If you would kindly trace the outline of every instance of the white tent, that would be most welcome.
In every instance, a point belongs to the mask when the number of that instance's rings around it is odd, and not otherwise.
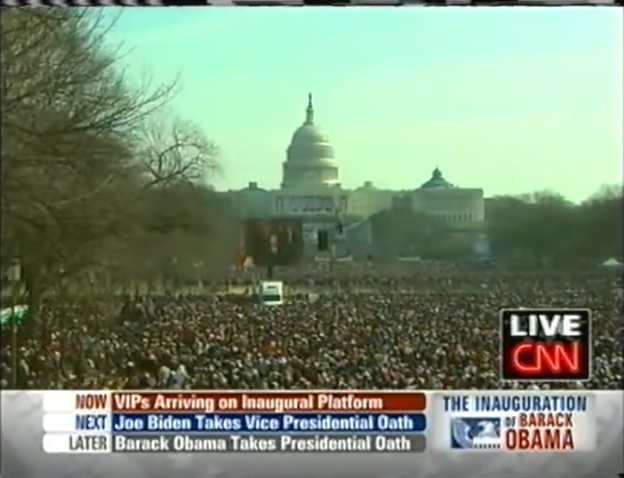
[[[604,267],[618,267],[623,265],[618,261],[618,260],[614,258],[612,258],[605,260],[601,265]]]

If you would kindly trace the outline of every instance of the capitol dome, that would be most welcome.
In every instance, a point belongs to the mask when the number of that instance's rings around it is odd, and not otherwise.
[[[295,131],[287,150],[287,159],[283,164],[283,187],[299,186],[304,184],[333,185],[338,183],[338,169],[334,162],[334,150],[328,138],[314,121],[314,111],[311,93],[309,94],[304,123]]]
[[[304,146],[325,145],[331,149],[330,153],[333,157],[333,150],[327,137],[318,125],[311,123],[305,123],[298,128],[293,134],[289,148]]]
[[[292,139],[287,151],[287,156],[289,161],[320,162],[333,162],[334,153],[332,145],[327,137],[317,125],[313,124],[304,124],[297,129],[293,135]]]

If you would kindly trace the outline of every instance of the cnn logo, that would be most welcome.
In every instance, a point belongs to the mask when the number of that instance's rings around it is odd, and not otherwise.
[[[589,310],[583,309],[504,309],[501,314],[501,375],[504,380],[527,381],[577,381],[588,380],[591,375],[591,315]]]

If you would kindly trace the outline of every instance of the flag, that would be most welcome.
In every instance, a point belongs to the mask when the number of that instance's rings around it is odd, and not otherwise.
[[[24,305],[18,305],[11,307],[0,310],[0,325],[2,326],[21,323],[27,320],[28,314],[28,306]]]

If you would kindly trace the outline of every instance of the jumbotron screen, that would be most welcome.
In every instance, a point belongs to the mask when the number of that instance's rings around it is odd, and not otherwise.
[[[282,265],[290,265],[298,263],[302,259],[304,248],[302,223],[301,219],[254,219],[246,221],[243,233],[243,259],[250,258],[256,266]]]

